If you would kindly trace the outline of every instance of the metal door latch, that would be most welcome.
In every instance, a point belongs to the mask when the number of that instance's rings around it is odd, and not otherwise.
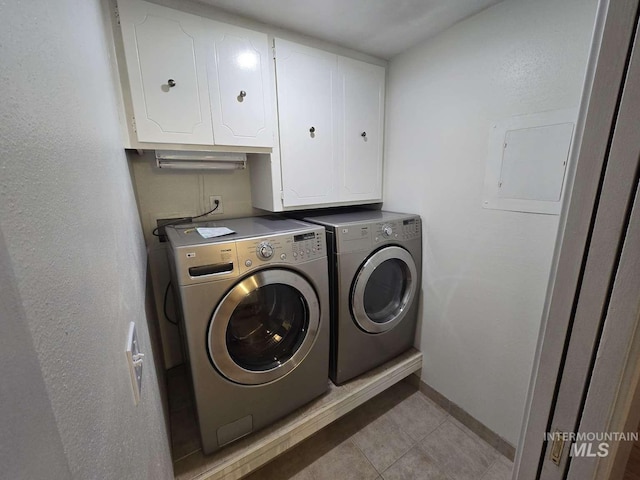
[[[553,432],[553,441],[551,445],[550,454],[550,460],[556,465],[560,465],[564,448],[564,438],[562,434],[558,429]]]

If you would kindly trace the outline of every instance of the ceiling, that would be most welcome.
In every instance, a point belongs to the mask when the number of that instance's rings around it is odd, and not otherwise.
[[[330,42],[384,59],[388,59],[427,38],[476,13],[502,0],[197,0],[201,3],[212,5],[230,13],[241,15],[258,21]]]

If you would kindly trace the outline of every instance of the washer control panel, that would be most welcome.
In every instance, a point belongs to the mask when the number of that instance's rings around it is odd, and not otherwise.
[[[238,266],[241,274],[258,267],[277,264],[297,264],[326,256],[326,241],[323,227],[309,231],[289,234],[281,234],[255,239],[237,241]]]
[[[205,244],[190,246],[182,246],[176,249],[173,253],[176,264],[176,273],[178,277],[178,281],[180,285],[186,285],[210,281],[211,278],[221,279],[238,276],[239,269],[237,262],[237,255],[236,244],[233,240],[229,242],[222,242],[210,245]]]
[[[302,234],[294,235],[292,245],[292,250],[291,254],[295,260],[302,260],[320,257],[326,254],[325,242],[326,243],[324,232],[320,232],[311,232]]]
[[[267,260],[273,257],[274,251],[273,245],[267,241],[263,241],[257,246],[256,251],[257,256],[263,260]]]

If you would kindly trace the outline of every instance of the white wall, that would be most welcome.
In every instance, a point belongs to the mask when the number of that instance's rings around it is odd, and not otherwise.
[[[507,0],[461,23],[391,60],[388,77],[384,209],[415,212],[423,216],[425,233],[423,284],[424,305],[419,345],[424,354],[422,379],[515,446],[520,428],[558,224],[557,216],[482,209],[483,182],[491,122],[517,115],[578,106],[595,14],[596,0],[537,1]]]
[[[145,313],[146,254],[125,154],[122,144],[100,0],[30,1],[9,0],[0,4],[3,27],[0,31],[0,145],[0,229],[6,245],[0,245],[3,290],[0,300],[3,369],[13,364],[22,377],[9,376],[11,389],[2,388],[2,427],[0,431],[0,478],[155,478],[173,478],[165,422]],[[135,320],[145,358],[141,404],[134,406],[124,350],[130,320]],[[10,355],[25,362],[5,364],[5,355]],[[7,328],[15,342],[5,350]],[[25,462],[25,475],[12,475]]]
[[[13,273],[3,236],[0,230],[0,380],[1,427],[0,432],[0,479],[20,479],[69,478],[70,474],[51,406],[49,402],[44,381],[14,279]]]

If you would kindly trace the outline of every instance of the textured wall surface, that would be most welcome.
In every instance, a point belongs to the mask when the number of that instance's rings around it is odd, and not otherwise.
[[[3,236],[0,231],[0,380],[0,405],[2,409],[0,415],[2,419],[0,431],[0,479],[20,479],[69,478],[70,474],[63,448],[36,354],[17,289],[14,283],[13,273]]]
[[[424,303],[420,344],[424,357],[422,379],[513,444],[517,442],[540,323],[559,217],[482,209],[484,175],[491,122],[517,115],[578,106],[595,15],[596,0],[538,1],[505,1],[461,23],[391,60],[389,71],[386,126],[385,209],[420,213],[424,220]]]
[[[121,141],[101,3],[97,0],[67,0],[58,2],[9,0],[0,4],[0,16],[5,21],[0,33],[0,106],[0,228],[7,247],[0,248],[0,257],[13,271],[13,281],[3,266],[2,322],[16,332],[16,343],[31,360],[23,364],[24,380],[2,400],[2,416],[21,426],[29,436],[16,438],[14,462],[27,456],[52,463],[48,475],[8,478],[173,478],[166,430],[145,315],[146,254],[128,167]],[[133,320],[137,325],[142,351],[146,353],[141,404],[134,406],[124,351],[129,322]],[[40,436],[50,440],[47,450],[27,439]],[[11,442],[12,430],[2,427],[1,445]],[[16,294],[5,294],[5,276]],[[0,477],[7,474],[3,451]],[[22,408],[10,409],[17,400],[23,402]],[[32,409],[40,409],[41,415],[30,415]]]

